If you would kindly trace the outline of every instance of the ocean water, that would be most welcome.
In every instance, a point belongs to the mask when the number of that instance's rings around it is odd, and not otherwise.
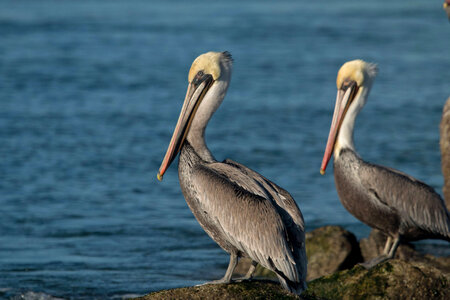
[[[175,161],[161,182],[156,181],[156,174],[168,145],[187,87],[187,73],[194,57],[211,50],[230,51],[234,58],[234,73],[226,99],[209,124],[206,135],[208,144],[217,159],[231,158],[256,170],[288,190],[293,195],[303,212],[308,230],[328,224],[340,225],[352,231],[361,239],[371,231],[347,212],[338,201],[330,164],[326,176],[320,176],[319,170],[334,107],[336,70],[346,61],[359,58],[378,63],[379,73],[367,104],[356,122],[355,146],[364,159],[404,171],[428,183],[441,193],[443,182],[440,163],[438,127],[444,102],[450,94],[450,26],[439,0],[433,1],[295,1],[81,1],[0,1],[0,298],[48,299],[55,297],[70,299],[118,299],[166,288],[192,285],[219,278],[224,274],[229,258],[201,229],[186,204],[179,187]],[[445,253],[449,244],[430,241],[418,243],[418,247],[432,253]]]

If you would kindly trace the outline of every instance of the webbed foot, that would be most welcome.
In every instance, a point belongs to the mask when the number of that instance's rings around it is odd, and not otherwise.
[[[196,285],[197,286],[201,286],[211,284],[225,284],[230,283],[235,281],[230,279],[228,280],[225,278],[221,278],[223,279],[215,280],[211,281]]]
[[[360,265],[366,269],[368,270],[377,265],[380,263],[381,263],[390,259],[390,257],[386,255],[382,255],[377,257],[376,257],[368,261],[363,263],[359,263],[358,265]]]

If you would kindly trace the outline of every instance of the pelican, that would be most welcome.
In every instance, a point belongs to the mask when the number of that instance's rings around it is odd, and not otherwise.
[[[229,283],[239,258],[245,256],[253,259],[246,278],[251,278],[255,268],[258,263],[276,273],[282,286],[288,291],[299,294],[306,288],[306,261],[304,223],[303,217],[296,203],[289,193],[256,172],[243,165],[228,159],[218,162],[207,147],[204,136],[205,129],[209,120],[224,99],[231,78],[232,58],[228,52],[209,52],[196,57],[190,69],[188,79],[189,84],[182,109],[171,140],[157,176],[160,180],[176,156],[180,153],[178,168],[179,179],[182,192],[190,209],[204,230],[220,247],[230,254],[230,261],[224,277],[210,283]]]
[[[444,179],[443,195],[446,203],[447,210],[450,210],[450,96],[446,102],[444,106],[441,120],[440,125],[440,139],[441,161],[441,166]]]
[[[450,21],[450,0],[445,0],[443,4],[443,8],[446,12],[448,16],[448,17]]]
[[[449,214],[441,197],[428,185],[406,174],[390,168],[365,162],[356,152],[353,141],[353,130],[356,117],[365,104],[377,71],[376,66],[361,60],[354,60],[344,64],[338,72],[337,81],[337,97],[330,130],[320,172],[324,174],[332,153],[334,154],[334,174],[336,188],[341,202],[348,211],[362,222],[385,233],[388,237],[382,255],[361,265],[369,268],[394,256],[400,241],[413,241],[423,239],[442,239],[450,241],[450,219]]]

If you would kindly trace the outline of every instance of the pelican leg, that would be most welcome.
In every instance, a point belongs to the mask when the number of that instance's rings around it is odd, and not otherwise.
[[[256,269],[257,263],[257,262],[252,260],[251,266],[250,267],[247,273],[244,278],[246,280],[252,279],[254,273]]]
[[[359,264],[367,269],[369,269],[378,264],[390,259],[394,257],[396,250],[398,247],[400,242],[400,238],[396,237],[392,244],[392,238],[388,237],[383,253],[383,254],[375,258],[364,263]]]
[[[393,258],[395,255],[395,254],[400,242],[400,238],[398,237],[396,237],[390,250],[387,256],[388,256],[389,259]]]
[[[383,252],[384,255],[388,255],[392,245],[392,239],[389,235],[387,238]]]
[[[232,253],[231,255],[230,253],[230,261],[226,272],[223,278],[205,283],[203,284],[215,284],[230,283],[233,272],[238,262],[238,257],[236,254]]]
[[[251,264],[248,271],[245,276],[240,278],[236,279],[237,282],[243,282],[241,281],[251,280],[256,269],[257,264],[258,264],[257,262],[252,260]]]

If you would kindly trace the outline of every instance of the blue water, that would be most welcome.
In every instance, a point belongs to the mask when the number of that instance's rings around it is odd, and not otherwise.
[[[367,160],[397,168],[425,181],[441,192],[443,181],[440,168],[439,137],[438,127],[443,103],[450,94],[450,26],[440,1],[259,1],[66,1],[25,1],[0,1],[0,298],[40,295],[79,299],[119,298],[167,288],[196,284],[222,277],[229,258],[202,230],[187,207],[179,187],[175,162],[160,184],[155,178],[165,152],[186,91],[188,69],[195,56],[210,50],[231,51],[235,61],[232,83],[224,103],[210,122],[207,133],[209,147],[218,159],[232,158],[256,170],[291,192],[304,214],[308,230],[327,224],[339,224],[363,237],[371,230],[347,213],[338,200],[330,166],[326,177],[318,174],[331,120],[336,91],[335,76],[340,65],[348,60],[359,58],[378,63],[380,71],[369,100],[356,124],[355,141],[359,153]],[[447,246],[428,242],[427,250],[434,251]]]

